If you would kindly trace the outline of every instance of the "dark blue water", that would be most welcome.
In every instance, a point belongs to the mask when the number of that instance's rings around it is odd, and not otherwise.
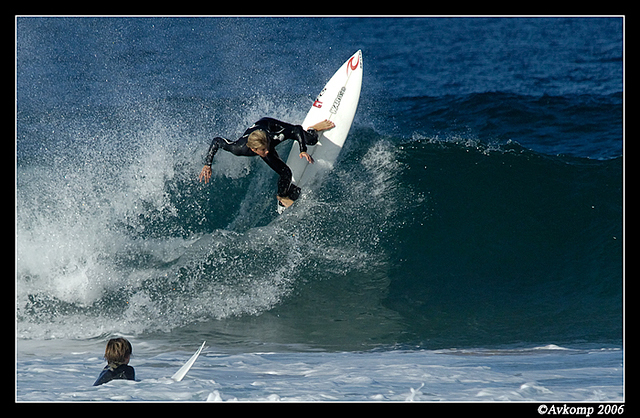
[[[244,347],[273,343],[340,349],[376,347],[489,347],[513,344],[622,344],[623,19],[619,18],[21,18],[17,22],[17,330],[20,338],[87,338],[117,332],[141,336],[157,333],[170,337],[198,333],[210,341]],[[223,152],[215,157],[213,182],[205,187],[196,180],[212,136],[235,137],[263,115],[300,123],[316,95],[333,73],[357,49],[363,49],[364,77],[361,100],[351,132],[332,174],[280,218],[274,211],[275,175],[258,159],[237,158]]]

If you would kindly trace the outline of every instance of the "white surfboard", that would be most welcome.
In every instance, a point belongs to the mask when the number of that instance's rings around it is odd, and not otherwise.
[[[302,188],[313,180],[319,180],[322,174],[332,169],[346,139],[356,112],[360,95],[363,73],[363,67],[362,52],[359,50],[339,68],[316,98],[302,124],[303,129],[307,129],[317,123],[327,119],[335,123],[335,127],[329,130],[321,132],[318,143],[313,146],[308,146],[308,153],[315,159],[315,164],[309,164],[306,159],[299,157],[300,150],[298,143],[294,142],[286,163],[292,171],[293,183]],[[286,209],[278,204],[278,212],[281,213]]]
[[[170,378],[178,382],[183,379],[195,362],[203,349],[205,345],[206,340],[201,346],[183,366]]]

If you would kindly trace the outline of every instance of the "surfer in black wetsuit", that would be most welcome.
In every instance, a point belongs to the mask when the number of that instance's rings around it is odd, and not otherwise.
[[[104,357],[108,364],[103,370],[93,385],[96,386],[106,383],[112,380],[119,379],[135,380],[135,373],[134,368],[128,365],[132,351],[132,347],[129,341],[124,338],[117,338],[109,340],[107,344]]]
[[[300,147],[300,158],[306,158],[309,163],[314,163],[313,159],[307,152],[307,145],[315,145],[318,140],[318,132],[333,128],[336,124],[327,120],[320,122],[305,130],[299,125],[294,125],[271,118],[262,118],[244,132],[243,136],[234,142],[221,137],[217,137],[213,139],[206,157],[205,165],[199,176],[199,180],[208,183],[211,176],[211,165],[217,150],[221,148],[238,156],[260,156],[279,176],[277,198],[283,206],[288,207],[299,197],[300,188],[291,182],[292,176],[290,168],[284,163],[275,150],[275,146],[288,139],[292,139],[298,142]]]

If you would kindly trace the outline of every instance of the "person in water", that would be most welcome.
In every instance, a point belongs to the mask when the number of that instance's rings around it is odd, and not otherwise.
[[[294,125],[271,118],[266,117],[259,120],[244,132],[243,136],[235,141],[230,141],[221,137],[215,137],[212,141],[205,160],[205,165],[199,175],[199,181],[208,183],[212,174],[211,166],[217,150],[221,148],[238,156],[259,156],[279,175],[277,197],[281,205],[288,207],[299,197],[300,188],[292,183],[292,174],[290,168],[284,163],[275,150],[275,146],[288,139],[293,139],[299,143],[300,151],[300,158],[304,158],[310,163],[314,163],[313,159],[307,152],[307,145],[315,145],[318,140],[318,132],[336,127],[333,122],[325,120],[310,127],[305,131],[301,125]]]
[[[112,380],[119,379],[135,380],[135,373],[134,368],[128,365],[132,351],[132,347],[129,341],[124,338],[116,338],[108,341],[106,348],[104,357],[108,364],[103,370],[93,385],[96,386],[106,383]]]

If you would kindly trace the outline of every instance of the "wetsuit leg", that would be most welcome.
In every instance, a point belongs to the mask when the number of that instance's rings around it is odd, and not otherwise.
[[[298,199],[300,195],[301,191],[301,188],[292,183],[290,183],[289,189],[286,196],[294,201]]]
[[[317,144],[319,135],[315,129],[304,130],[301,125],[292,125],[290,129],[284,135],[288,138],[292,138],[299,142],[301,152],[306,152],[307,150],[306,146],[308,145],[312,146]],[[288,189],[284,195],[279,193],[280,196],[289,198],[295,201],[300,195],[302,189],[291,182],[291,175],[289,175],[289,179],[288,181],[289,185]],[[287,165],[287,169],[291,172]]]
[[[300,188],[292,184],[292,174],[290,169],[280,158],[274,148],[263,160],[280,176],[278,183],[278,190],[277,194],[282,197],[288,197],[295,201],[299,196],[300,192]]]

